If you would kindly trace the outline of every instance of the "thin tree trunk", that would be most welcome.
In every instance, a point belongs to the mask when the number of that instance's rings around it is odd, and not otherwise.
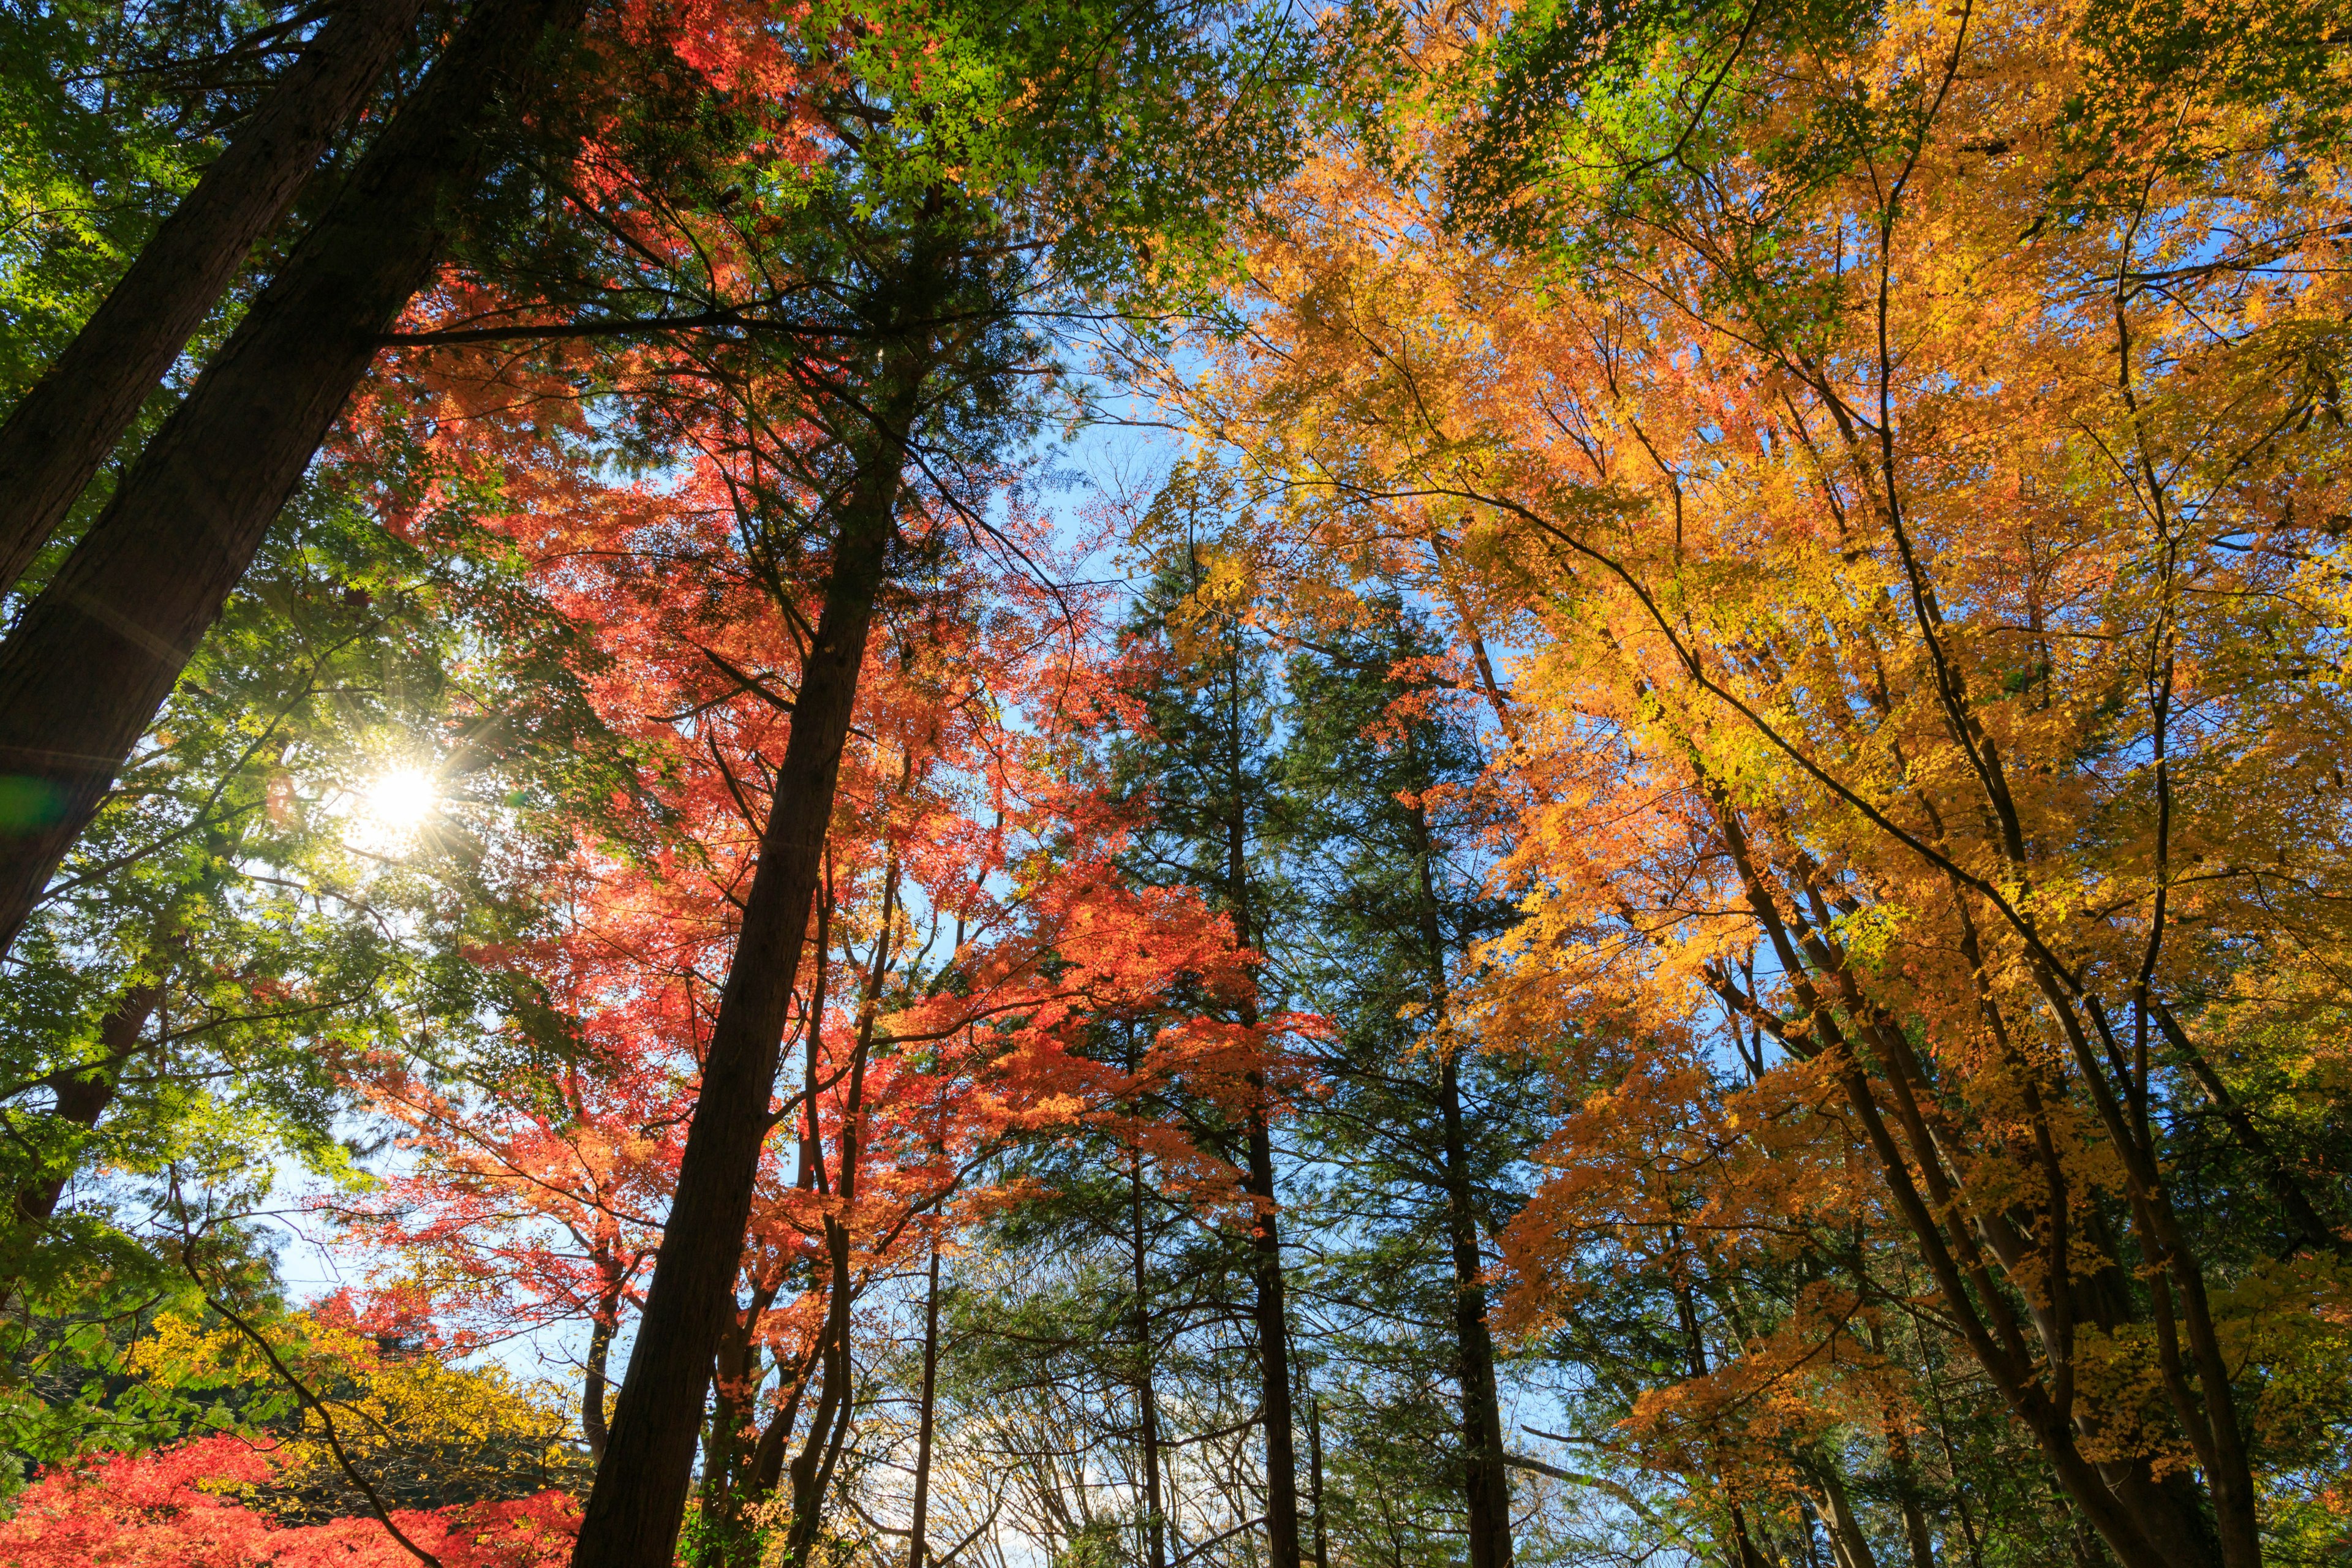
[[[807,658],[731,964],[714,1025],[672,1205],[616,1414],[613,1444],[595,1474],[572,1561],[575,1568],[668,1568],[684,1513],[713,1350],[734,1305],[733,1293],[792,993],[808,932],[837,777],[902,483],[906,444],[929,358],[920,342],[894,347],[854,488],[842,507],[824,601]],[[929,308],[910,289],[904,317],[921,321]]]
[[[761,1350],[752,1341],[760,1320],[774,1299],[776,1284],[761,1284],[753,1289],[748,1309],[736,1312],[713,1355],[714,1390],[705,1444],[702,1479],[704,1523],[724,1541],[723,1552],[732,1552],[743,1543],[743,1513],[750,1501],[748,1452],[743,1439],[765,1373]]]
[[[828,1217],[825,1227],[833,1277],[822,1362],[824,1378],[807,1440],[789,1466],[793,1510],[787,1535],[785,1561],[795,1564],[804,1561],[814,1542],[829,1452],[838,1417],[848,1405],[850,1394],[847,1237],[842,1226]]]
[[[1324,1502],[1324,1483],[1319,1417],[1319,1403],[1310,1390],[1308,1398],[1307,1425],[1309,1446],[1309,1475],[1314,1568],[1330,1568]]]
[[[1301,1554],[1285,1285],[1282,1271],[1277,1213],[1275,1207],[1275,1172],[1268,1121],[1262,1110],[1254,1110],[1248,1121],[1250,1192],[1260,1203],[1252,1237],[1255,1279],[1255,1320],[1260,1343],[1266,1469],[1269,1552],[1272,1568],[1300,1568]]]
[[[781,1481],[785,1454],[810,1378],[816,1373],[823,1357],[823,1343],[819,1342],[802,1359],[774,1416],[766,1424],[753,1455],[751,1469],[750,1495],[753,1500],[764,1500]],[[783,1363],[779,1363],[780,1378]]]
[[[338,132],[354,115],[413,29],[423,0],[346,0],[270,89],[257,112],[167,217],[75,338],[0,426],[0,592],[13,586],[135,418],[141,406],[266,231],[285,215]]]
[[[1460,1377],[1465,1508],[1471,1568],[1510,1568],[1513,1552],[1509,1490],[1492,1337],[1487,1314],[1457,1056],[1447,1042],[1440,1041],[1437,1085],[1444,1163],[1441,1174],[1454,1278],[1454,1314]],[[1448,996],[1445,947],[1432,864],[1434,847],[1424,808],[1416,801],[1410,813],[1418,865],[1418,915],[1432,1004],[1441,1014]]]
[[[122,761],[158,710],[374,354],[379,337],[427,279],[445,246],[446,216],[470,192],[481,170],[484,125],[497,100],[528,98],[527,69],[547,33],[576,24],[586,0],[485,0],[413,98],[361,161],[351,178],[124,479],[100,517],[0,650],[0,771],[26,780],[42,796],[38,822],[0,839],[0,952],[13,941],[70,843],[96,812]]]
[[[935,1230],[929,1252],[917,1455],[910,1528],[908,1568],[925,1568],[927,1551],[927,1521],[933,1440],[939,1331],[940,1244]]]
[[[1247,1118],[1247,1190],[1256,1201],[1251,1233],[1255,1287],[1254,1319],[1260,1343],[1261,1394],[1267,1489],[1266,1524],[1271,1568],[1302,1568],[1285,1286],[1281,1265],[1276,1184],[1268,1117],[1268,1088],[1261,1072],[1246,1075],[1253,1100]],[[1255,936],[1248,887],[1247,805],[1244,771],[1238,657],[1228,668],[1230,704],[1227,763],[1232,803],[1225,820],[1226,878],[1225,899],[1241,947],[1254,948]],[[1255,1030],[1260,1016],[1254,999],[1244,1005],[1242,1023]]]
[[[142,1048],[144,1027],[163,996],[163,984],[153,980],[135,983],[125,990],[100,1025],[100,1042],[104,1055],[96,1062],[52,1072],[47,1079],[55,1098],[50,1115],[57,1121],[88,1131],[93,1129],[116,1096],[120,1075],[128,1061]],[[13,1205],[19,1225],[44,1222],[51,1216],[76,1166],[69,1157],[17,1189]]]
[[[591,1331],[582,1398],[582,1426],[593,1462],[601,1462],[609,1439],[604,1406],[607,1392],[607,1365],[620,1303],[620,1294],[617,1285],[601,1297]]]
[[[878,931],[863,990],[842,1110],[842,1128],[835,1167],[838,1212],[826,1217],[825,1229],[833,1272],[830,1352],[826,1381],[807,1444],[792,1466],[793,1512],[783,1560],[794,1568],[807,1562],[814,1548],[824,1498],[844,1445],[853,1405],[851,1216],[857,1195],[863,1087],[890,953],[899,868],[894,856],[887,862]]]
[[[1166,1521],[1160,1487],[1160,1437],[1154,1379],[1153,1340],[1150,1328],[1147,1237],[1145,1227],[1140,1145],[1130,1151],[1131,1236],[1135,1310],[1135,1331],[1146,1539],[1146,1568],[1167,1568]]]

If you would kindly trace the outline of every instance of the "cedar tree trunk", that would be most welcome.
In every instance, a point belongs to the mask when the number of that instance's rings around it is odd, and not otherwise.
[[[715,1349],[730,1313],[761,1148],[772,1125],[770,1104],[793,989],[808,933],[843,746],[846,739],[902,480],[906,434],[915,414],[927,356],[920,343],[897,348],[860,472],[842,508],[830,579],[803,678],[731,966],[713,1030],[670,1213],[603,1462],[598,1467],[572,1560],[574,1568],[669,1568],[686,1503]]]
[[[0,592],[13,586],[136,416],[138,410],[264,234],[284,216],[337,132],[355,114],[413,28],[422,0],[347,0],[272,87],[255,114],[162,225],[75,338],[0,426]]]
[[[0,953],[11,943],[72,840],[95,814],[113,778],[245,571],[394,320],[428,278],[446,244],[447,218],[481,174],[483,128],[499,99],[522,96],[528,68],[550,30],[576,25],[586,0],[484,0],[413,100],[394,120],[118,489],[100,517],[0,650],[0,768],[37,807],[0,828]]]
[[[1459,1368],[1465,1492],[1470,1568],[1510,1568],[1513,1552],[1510,1503],[1494,1352],[1483,1279],[1457,1055],[1448,1043],[1439,1053],[1438,1097],[1444,1166],[1442,1175],[1454,1282],[1454,1324]],[[1424,807],[1416,801],[1409,817],[1418,865],[1417,918],[1433,1005],[1442,1014],[1449,991],[1445,944],[1432,862],[1434,847]]]

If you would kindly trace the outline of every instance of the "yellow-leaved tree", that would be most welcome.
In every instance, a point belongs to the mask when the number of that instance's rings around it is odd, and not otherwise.
[[[392,1350],[332,1310],[294,1314],[256,1328],[268,1336],[268,1354],[239,1326],[167,1315],[133,1348],[132,1370],[143,1377],[216,1402],[225,1418],[238,1406],[269,1413],[257,1440],[274,1442],[272,1479],[247,1500],[291,1522],[311,1522],[372,1513],[374,1506],[416,1510],[521,1498],[579,1483],[585,1463],[572,1443],[563,1391],[519,1378],[502,1365],[452,1366],[428,1351]],[[352,1470],[377,1494],[372,1501],[350,1478]],[[311,1397],[294,1394],[289,1375]]]
[[[1528,1330],[1574,1330],[1596,1293],[1654,1290],[1663,1348],[1619,1437],[1701,1495],[1729,1561],[1769,1562],[1772,1514],[1817,1514],[1846,1568],[1874,1561],[1843,1475],[1859,1443],[1884,1458],[1916,1568],[1935,1562],[1912,1451],[1947,1365],[1965,1366],[2084,1530],[2126,1568],[2246,1568],[2342,1543],[2352,1325],[2343,1106],[2352,1084],[2352,721],[2346,260],[2352,13],[2332,0],[1885,6],[1734,0],[1721,5],[1461,7],[1400,22],[1372,135],[1335,142],[1268,216],[1209,379],[1165,374],[1211,455],[1255,489],[1246,545],[1260,574],[1402,584],[1452,617],[1464,679],[1486,690],[1507,748],[1489,783],[1517,816],[1499,867],[1525,917],[1456,993],[1457,1029],[1547,1057],[1574,1114],[1544,1155],[1549,1180],[1505,1239],[1514,1310]]]

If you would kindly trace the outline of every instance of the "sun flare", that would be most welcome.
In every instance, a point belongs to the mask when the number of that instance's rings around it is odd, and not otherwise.
[[[364,784],[352,798],[350,841],[357,847],[380,852],[405,849],[435,812],[439,803],[438,781],[431,770],[402,765],[389,770]]]

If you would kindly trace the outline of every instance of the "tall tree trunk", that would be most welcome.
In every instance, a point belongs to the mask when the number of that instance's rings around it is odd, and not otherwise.
[[[902,482],[906,439],[929,361],[926,344],[910,340],[893,346],[858,475],[840,510],[830,579],[803,677],[730,969],[715,1021],[670,1213],[615,1416],[612,1445],[596,1472],[572,1561],[575,1568],[668,1568],[681,1524],[715,1344],[734,1305],[733,1293],[790,1001],[808,931],[836,781]],[[910,287],[900,319],[923,320],[929,303]]]
[[[1316,1568],[1329,1568],[1328,1544],[1325,1513],[1323,1468],[1319,1417],[1319,1403],[1310,1389],[1307,1404],[1307,1425],[1309,1447],[1309,1492],[1312,1521],[1313,1562]]]
[[[1261,1394],[1267,1487],[1266,1521],[1271,1568],[1302,1568],[1285,1286],[1281,1264],[1276,1185],[1268,1113],[1268,1087],[1261,1072],[1247,1075],[1254,1100],[1247,1117],[1247,1190],[1257,1202],[1251,1234],[1255,1289],[1254,1318],[1260,1346]],[[1255,935],[1249,900],[1246,824],[1237,695],[1231,742],[1232,805],[1226,818],[1226,900],[1241,946],[1254,947]],[[1243,1022],[1253,1029],[1260,1021],[1255,1000],[1244,1005]]]
[[[1134,1327],[1137,1359],[1136,1373],[1140,1434],[1147,1568],[1167,1568],[1166,1517],[1161,1492],[1160,1437],[1154,1377],[1154,1346],[1150,1312],[1149,1266],[1140,1145],[1130,1151],[1131,1226],[1130,1233],[1135,1299]]]
[[[918,1439],[908,1568],[926,1568],[929,1492],[933,1444],[939,1327],[940,1243],[936,1230],[931,1238],[926,1302]]]
[[[176,206],[73,340],[0,426],[0,592],[13,586],[136,416],[142,405],[245,261],[257,239],[285,215],[340,128],[352,119],[413,29],[423,0],[344,0],[294,64],[272,85],[257,112]]]
[[[1440,1041],[1437,1092],[1444,1166],[1441,1173],[1454,1282],[1454,1315],[1460,1382],[1465,1496],[1470,1568],[1510,1568],[1513,1551],[1510,1495],[1499,1408],[1499,1394],[1482,1266],[1457,1055],[1448,1042]],[[1432,1005],[1441,1016],[1449,994],[1446,950],[1433,867],[1434,847],[1424,807],[1416,800],[1411,810],[1418,877],[1417,915]]]
[[[822,1518],[822,1504],[845,1437],[853,1403],[849,1304],[848,1235],[842,1226],[827,1220],[827,1237],[833,1255],[834,1287],[823,1362],[824,1378],[806,1443],[788,1468],[793,1508],[782,1560],[792,1568],[806,1563],[814,1552]]]
[[[121,762],[157,711],[374,354],[378,339],[425,280],[445,246],[447,214],[468,195],[481,170],[484,126],[497,100],[528,97],[528,68],[549,30],[574,25],[586,0],[484,0],[415,95],[369,150],[326,215],[314,226],[121,485],[100,517],[0,650],[0,773],[16,775],[42,797],[37,819],[0,837],[0,952],[11,942],[71,841],[94,815]]]
[[[1269,1552],[1272,1568],[1302,1568],[1286,1312],[1275,1193],[1275,1171],[1268,1121],[1263,1108],[1264,1084],[1257,1080],[1261,1108],[1252,1110],[1248,1124],[1250,1188],[1261,1209],[1252,1235],[1255,1278],[1255,1321],[1260,1342],[1266,1469]]]

